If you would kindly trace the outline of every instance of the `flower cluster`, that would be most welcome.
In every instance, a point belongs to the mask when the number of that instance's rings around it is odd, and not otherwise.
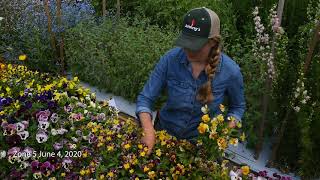
[[[216,115],[215,117],[211,118],[209,114],[210,114],[207,104],[201,109],[204,114],[198,127],[198,129],[200,136],[200,144],[204,144],[210,155],[212,159],[214,159],[221,156],[226,148],[227,148],[229,144],[232,145],[237,146],[239,141],[239,137],[243,142],[245,138],[244,132],[241,136],[239,129],[242,127],[241,122],[236,122],[236,119],[232,116],[227,117],[226,122],[223,114]],[[223,113],[225,112],[225,108],[221,103],[220,107],[220,111]],[[231,123],[235,123],[237,127],[230,127],[229,124]]]
[[[253,12],[253,13],[256,33],[256,40],[253,45],[253,48],[254,56],[260,58],[265,62],[267,63],[268,70],[267,73],[270,79],[274,79],[276,74],[275,69],[274,61],[274,57],[272,53],[270,38],[270,35],[266,32],[266,28],[265,27],[261,22],[261,17],[257,14],[259,14],[259,10],[257,6]],[[271,12],[272,20],[271,18],[272,29],[274,33],[279,34],[280,34],[280,30],[282,33],[282,28],[280,27],[279,20],[275,11],[272,8]]]
[[[300,108],[299,104],[304,105],[310,100],[310,95],[309,97],[308,92],[305,87],[304,83],[305,79],[303,73],[300,73],[300,77],[297,81],[297,87],[294,92],[294,97],[291,102],[291,105],[293,109],[297,112],[299,112],[301,108]]]

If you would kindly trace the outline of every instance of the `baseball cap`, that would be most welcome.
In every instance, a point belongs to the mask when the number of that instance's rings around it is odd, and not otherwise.
[[[209,38],[211,38],[217,35],[220,35],[220,21],[218,15],[213,11],[205,7],[200,7],[202,8],[197,8],[193,9],[186,13],[184,17],[182,29],[178,38],[177,39],[175,44],[178,46],[189,49],[193,51],[196,51],[200,49],[205,45]]]

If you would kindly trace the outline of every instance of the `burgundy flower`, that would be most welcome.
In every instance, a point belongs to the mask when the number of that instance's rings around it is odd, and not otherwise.
[[[42,164],[40,168],[40,171],[46,176],[48,177],[51,173],[53,170],[54,172],[54,166],[48,161],[47,161],[43,163]]]
[[[31,164],[32,172],[35,173],[40,171],[40,168],[42,165],[43,164],[36,160],[34,161],[32,161]]]
[[[4,133],[2,134],[10,136],[16,133],[16,125],[14,124],[8,124],[3,127],[4,129]]]
[[[13,169],[10,173],[9,177],[11,177],[8,179],[24,179],[22,178],[23,172],[22,171],[18,171],[15,169]]]
[[[11,147],[17,146],[21,143],[21,139],[19,135],[15,134],[11,136],[7,136],[6,139],[6,143]]]

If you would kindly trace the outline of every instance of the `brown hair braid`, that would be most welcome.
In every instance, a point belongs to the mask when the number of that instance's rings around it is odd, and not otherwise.
[[[206,73],[208,77],[208,81],[199,88],[196,99],[199,100],[202,104],[206,104],[212,102],[214,97],[213,96],[211,86],[212,81],[215,75],[216,69],[220,61],[221,47],[220,43],[221,41],[221,36],[213,36],[215,37],[211,38],[215,43],[214,47],[213,45],[213,50],[211,50],[209,55],[207,67],[206,65],[205,69],[205,73]]]

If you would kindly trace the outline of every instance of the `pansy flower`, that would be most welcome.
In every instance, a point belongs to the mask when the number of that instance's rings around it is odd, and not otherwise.
[[[47,130],[47,129],[49,126],[50,125],[48,121],[39,121],[38,128],[43,130]]]
[[[52,113],[51,118],[50,116],[50,121],[54,123],[56,123],[59,119],[59,117],[57,113]]]
[[[38,131],[38,133],[36,135],[36,139],[38,143],[43,143],[47,141],[48,139],[48,135],[43,131]]]
[[[72,165],[72,161],[68,156],[66,159],[65,157],[62,161],[62,167],[68,171],[70,171],[70,169]]]
[[[54,170],[54,166],[48,161],[45,162],[41,165],[40,170],[46,177],[50,176],[51,174]]]
[[[8,124],[4,126],[4,131],[3,135],[6,135],[11,136],[16,133],[16,129],[17,129],[15,124]]]
[[[23,131],[16,133],[20,136],[21,140],[26,140],[29,136],[29,132],[27,131]]]
[[[18,132],[24,131],[26,127],[25,126],[22,122],[19,122],[15,124],[16,126],[17,133]]]
[[[53,145],[53,146],[55,150],[59,150],[63,148],[63,144],[55,142]]]

